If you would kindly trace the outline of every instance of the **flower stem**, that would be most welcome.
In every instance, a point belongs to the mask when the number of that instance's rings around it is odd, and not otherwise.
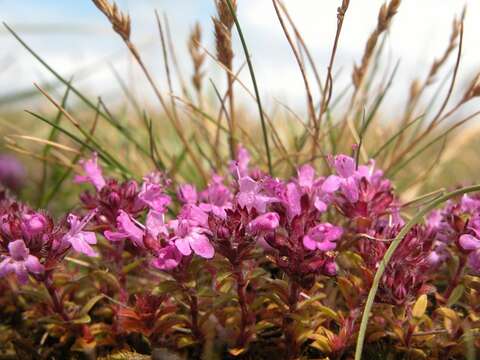
[[[237,265],[234,274],[237,284],[237,291],[238,299],[241,311],[241,317],[240,332],[239,336],[237,340],[237,347],[243,347],[247,341],[247,329],[249,321],[249,315],[245,292],[246,284],[241,267],[241,265]]]
[[[49,276],[48,275],[43,282],[52,300],[53,306],[54,311],[65,321],[69,321],[70,319],[66,313],[63,305],[59,298],[57,291],[53,283],[53,279]]]
[[[466,260],[464,256],[460,256],[460,257],[457,269],[452,281],[450,281],[449,285],[445,292],[444,297],[445,301],[449,301],[448,300],[451,295],[451,294],[458,284],[460,282],[463,271],[466,265]]]
[[[298,303],[299,288],[298,284],[295,280],[291,279],[289,290],[289,299],[288,297],[289,305],[288,303],[289,311],[285,315],[283,319],[283,327],[285,336],[286,354],[286,359],[295,359],[297,355],[298,350],[297,349],[298,346],[295,337],[295,333],[293,327],[293,323],[291,315],[295,313]]]
[[[198,320],[198,299],[196,295],[194,294],[189,294],[188,296],[190,308],[191,318],[191,322],[192,332],[195,338],[200,341],[202,340],[202,335],[199,327]]]

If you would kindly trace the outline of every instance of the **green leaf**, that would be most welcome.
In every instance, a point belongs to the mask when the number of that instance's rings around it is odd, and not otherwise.
[[[461,298],[463,295],[465,288],[465,286],[461,284],[459,284],[459,285],[455,287],[448,299],[447,304],[448,307],[450,307],[457,303]]]
[[[79,313],[80,317],[82,317],[88,314],[93,307],[101,300],[105,297],[104,296],[103,294],[100,294],[90,299],[82,308]]]

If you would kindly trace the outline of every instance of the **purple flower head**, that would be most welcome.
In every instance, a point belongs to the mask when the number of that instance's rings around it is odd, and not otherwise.
[[[278,214],[274,212],[269,212],[259,216],[252,221],[247,225],[247,228],[250,233],[257,234],[270,232],[278,228],[280,218]]]
[[[237,202],[240,207],[245,208],[250,212],[253,208],[260,214],[265,213],[267,205],[275,200],[274,198],[264,195],[262,191],[261,186],[258,182],[247,176],[239,179],[239,192],[237,195]]]
[[[92,158],[87,160],[81,160],[80,163],[82,165],[85,175],[77,175],[74,180],[74,181],[78,183],[82,183],[89,182],[93,184],[98,192],[105,186],[106,182],[102,174],[102,170],[98,164],[98,158],[97,153],[93,153]]]
[[[83,230],[95,214],[93,210],[92,212],[80,220],[77,216],[73,214],[69,214],[67,220],[70,226],[70,230],[64,235],[63,240],[70,243],[74,250],[81,253],[91,257],[95,257],[99,254],[93,250],[91,246],[92,245],[97,243],[97,241],[95,233],[90,231],[83,231]]]
[[[154,210],[150,210],[147,215],[146,224],[146,228],[149,233],[155,237],[157,237],[160,235],[168,235],[168,230],[164,220],[165,214]]]
[[[324,223],[316,226],[310,229],[308,233],[303,237],[303,243],[305,247],[310,250],[314,250],[317,249],[324,252],[330,251],[335,249],[336,245],[335,241],[339,239],[343,233],[343,229],[339,227],[333,225],[329,223]]]
[[[181,202],[187,204],[196,204],[198,200],[198,195],[195,186],[188,184],[184,184],[179,187],[177,194],[178,197]]]
[[[22,217],[23,219],[22,227],[25,234],[29,238],[34,237],[32,236],[38,235],[46,231],[49,225],[49,222],[45,215],[35,212],[29,213],[24,213]]]
[[[355,169],[356,167],[355,160],[351,157],[341,154],[336,156],[335,157],[333,161],[333,165],[338,175],[342,177],[343,178],[348,178],[354,175]]]
[[[14,191],[19,191],[24,186],[27,174],[25,169],[21,162],[15,157],[10,155],[2,154],[0,157],[0,183],[5,187],[10,189]]]
[[[108,230],[104,232],[104,236],[110,241],[114,242],[129,239],[136,247],[140,248],[144,248],[144,244],[143,240],[144,234],[144,230],[139,227],[129,215],[125,212],[121,210],[117,218],[117,231],[112,231]]]
[[[144,183],[142,184],[142,188],[138,196],[140,200],[141,200],[146,204],[152,209],[159,212],[165,212],[168,206],[171,202],[171,198],[165,194],[164,190],[165,186],[160,183],[161,174],[156,174],[154,173],[144,178]]]
[[[16,240],[8,243],[9,256],[5,256],[4,258],[0,263],[0,277],[4,277],[10,273],[15,273],[20,283],[25,284],[28,280],[28,273],[37,274],[42,274],[44,271],[44,267],[40,262],[36,256],[31,255],[23,240]]]
[[[405,302],[414,300],[430,278],[431,273],[436,268],[432,263],[435,259],[432,253],[434,241],[434,234],[428,227],[417,225],[410,230],[404,238],[394,253],[389,263],[386,267],[378,292],[377,297],[379,301],[391,304],[404,304]],[[390,227],[386,227],[382,226],[377,228],[370,234],[372,238],[362,238],[357,243],[357,252],[363,259],[367,268],[372,272],[376,271],[386,252],[392,241],[398,234],[402,227],[397,225]]]
[[[120,210],[124,211],[134,217],[138,216],[147,208],[147,204],[139,198],[138,184],[133,180],[126,181],[121,183],[114,179],[108,179],[102,190],[93,194],[87,191],[80,196],[85,208],[90,211],[97,210],[95,220],[100,225],[115,228],[118,214]]]
[[[395,213],[394,197],[392,187],[390,181],[383,178],[383,172],[374,169],[375,162],[371,161],[368,166],[363,165],[356,168],[354,159],[345,155],[339,155],[330,158],[330,162],[338,175],[331,175],[325,179],[321,186],[322,191],[332,197],[333,201],[344,216],[356,220],[358,229],[363,231],[374,221],[385,215]]]
[[[226,216],[226,210],[232,208],[232,204],[231,201],[233,196],[231,192],[223,183],[223,177],[216,175],[212,175],[212,181],[209,185],[205,190],[201,192],[200,197],[200,202],[199,206],[205,213],[210,213],[225,220]]]
[[[214,256],[214,249],[207,237],[208,229],[193,225],[189,220],[180,220],[173,225],[175,231],[175,235],[172,239],[175,245],[182,255],[187,256],[191,255],[192,251],[197,255],[204,258],[209,259]]]

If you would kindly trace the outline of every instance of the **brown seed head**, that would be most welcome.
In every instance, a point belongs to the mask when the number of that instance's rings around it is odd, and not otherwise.
[[[200,24],[196,23],[190,35],[188,47],[190,55],[191,56],[194,68],[194,73],[192,77],[192,81],[193,85],[198,92],[200,92],[202,86],[202,82],[204,74],[202,70],[206,55],[200,46],[202,38],[202,33]]]
[[[117,3],[110,4],[108,0],[92,0],[99,10],[105,15],[112,25],[115,32],[121,36],[124,41],[129,41],[130,37],[131,29],[131,21],[129,15],[121,12],[116,4]]]

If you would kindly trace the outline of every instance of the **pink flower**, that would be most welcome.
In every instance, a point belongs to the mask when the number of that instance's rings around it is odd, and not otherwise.
[[[309,165],[303,165],[298,171],[298,182],[299,186],[307,188],[311,189],[314,184],[315,178],[315,170]]]
[[[182,253],[178,250],[176,246],[169,244],[161,249],[156,253],[156,257],[151,261],[151,265],[156,268],[160,270],[167,270],[165,271],[171,270],[177,267],[180,262],[182,258]]]
[[[274,198],[269,197],[262,194],[260,185],[250,177],[247,176],[239,179],[239,192],[237,196],[237,201],[240,207],[246,208],[249,212],[253,208],[259,213],[265,213],[267,204],[268,204],[274,201]]]
[[[150,210],[147,215],[146,224],[146,228],[150,234],[156,237],[161,234],[164,235],[168,235],[168,231],[164,221],[164,213],[158,212],[154,210]]]
[[[83,167],[85,174],[84,176],[78,175],[75,177],[74,181],[78,183],[82,183],[89,182],[93,184],[98,192],[105,186],[106,182],[102,174],[102,171],[98,164],[98,158],[97,153],[93,153],[92,159],[84,160],[80,161],[80,163]]]
[[[185,184],[180,186],[178,190],[177,195],[180,201],[187,204],[196,204],[198,199],[198,195],[195,186],[189,184]]]
[[[23,240],[16,240],[8,244],[9,256],[6,256],[0,263],[0,277],[3,277],[13,272],[16,274],[17,278],[21,284],[25,284],[28,280],[28,273],[39,274],[44,273],[44,267],[35,256],[31,255]]]
[[[311,229],[309,231],[303,238],[303,243],[306,249],[313,250],[318,249],[325,252],[335,249],[336,245],[335,241],[339,239],[342,236],[343,232],[342,228],[333,225],[329,223],[324,223],[318,225]]]
[[[273,212],[269,212],[259,216],[250,222],[247,226],[248,231],[256,234],[260,233],[264,233],[272,231],[278,228],[280,218],[278,214]]]
[[[188,220],[180,220],[177,225],[175,231],[175,235],[172,239],[175,245],[182,255],[187,256],[191,255],[192,251],[199,256],[208,259],[213,258],[214,254],[214,249],[205,234],[209,231],[200,227],[191,225]]]
[[[95,252],[90,245],[98,243],[94,232],[87,231],[83,231],[84,228],[96,213],[93,210],[91,213],[86,216],[81,221],[75,214],[69,214],[67,220],[70,226],[70,230],[64,235],[63,240],[68,242],[71,244],[75,251],[79,252],[91,257],[95,257],[99,254]]]
[[[165,194],[163,185],[159,183],[159,175],[152,174],[149,176],[144,178],[144,181],[142,185],[142,188],[138,196],[140,200],[141,200],[146,204],[152,209],[159,212],[165,212],[167,207],[171,203],[171,198]]]
[[[23,231],[26,236],[30,238],[34,236],[38,235],[42,233],[48,228],[49,222],[47,218],[43,214],[35,212],[31,212],[22,214],[22,221],[23,219],[22,225]]]
[[[110,241],[114,242],[126,239],[130,239],[135,246],[142,248],[144,247],[143,239],[144,235],[144,230],[137,226],[132,219],[127,213],[120,209],[117,219],[117,227],[118,231],[110,231],[108,230],[104,232],[104,236]]]
[[[199,206],[204,212],[210,213],[222,219],[226,219],[226,210],[232,208],[231,200],[232,198],[232,194],[228,188],[223,184],[223,177],[216,175],[212,176],[212,181],[209,185],[201,194],[201,202]]]

